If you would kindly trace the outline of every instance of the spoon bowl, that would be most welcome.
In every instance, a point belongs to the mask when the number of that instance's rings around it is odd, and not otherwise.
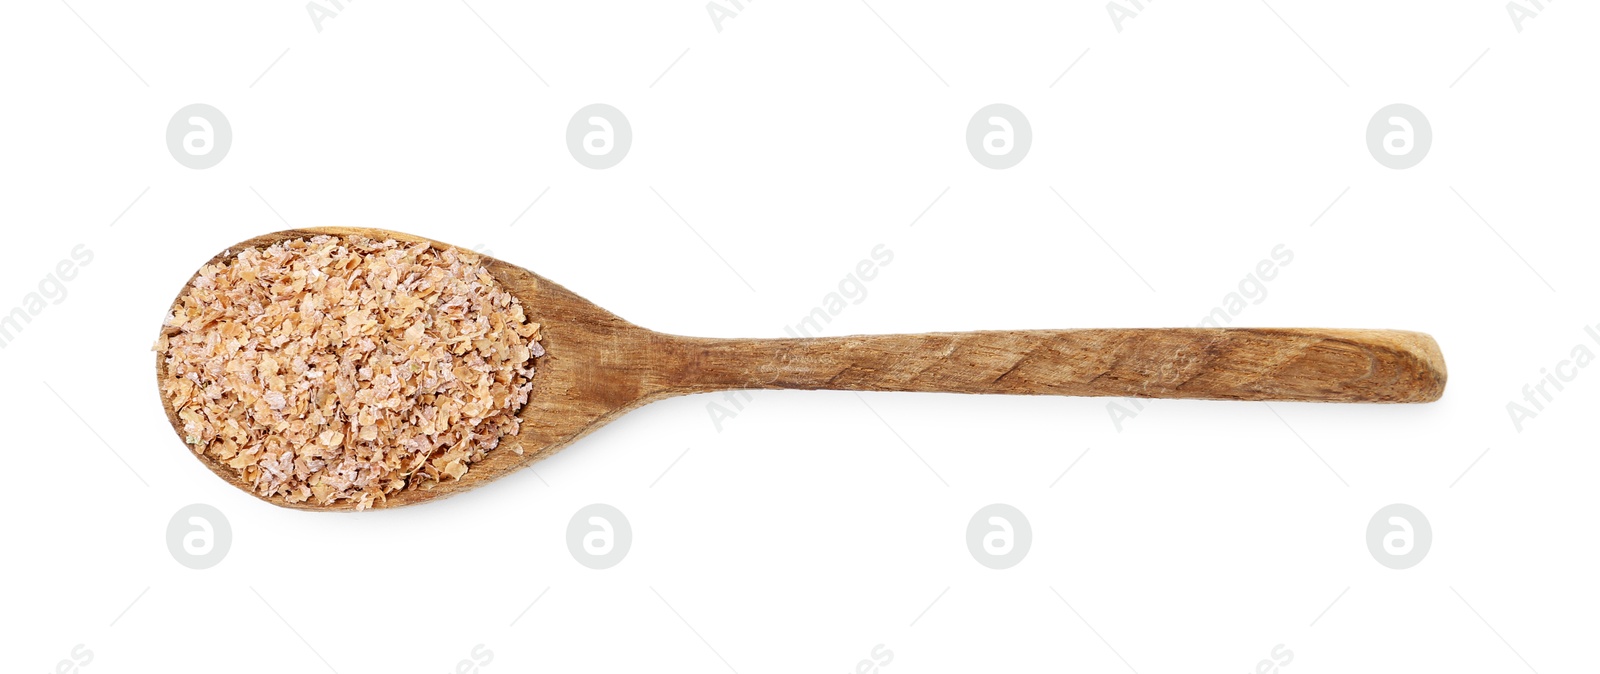
[[[405,488],[369,506],[373,509],[412,505],[476,488],[550,455],[632,409],[670,396],[739,389],[810,389],[1345,402],[1425,403],[1441,397],[1447,377],[1443,358],[1434,339],[1422,333],[1385,330],[1208,328],[1033,330],[771,339],[719,339],[668,335],[636,326],[540,275],[489,256],[482,256],[485,268],[542,328],[544,355],[537,358],[528,403],[517,413],[522,427],[458,478],[426,488]],[[452,246],[421,237],[371,228],[305,228],[275,232],[240,242],[207,261],[208,265],[231,259],[240,249],[321,235],[354,236],[428,244],[442,251]],[[351,501],[289,503],[283,497],[258,495],[233,469],[210,456],[190,451],[219,478],[274,505],[305,510],[354,510]],[[177,412],[163,393],[162,406],[181,443],[185,434]],[[157,385],[166,378],[165,354],[156,354]]]

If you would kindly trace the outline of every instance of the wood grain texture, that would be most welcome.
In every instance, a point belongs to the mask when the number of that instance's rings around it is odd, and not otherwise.
[[[543,327],[545,355],[537,359],[530,402],[519,413],[523,429],[477,463],[458,481],[395,493],[374,508],[396,507],[428,501],[485,484],[549,455],[634,408],[669,396],[737,389],[815,389],[1250,400],[1405,403],[1438,400],[1447,382],[1443,358],[1433,339],[1422,333],[1381,330],[1220,328],[1035,330],[782,339],[718,339],[668,335],[636,326],[531,271],[488,257],[487,268]],[[351,235],[448,245],[383,229],[317,228],[282,231],[247,240],[215,256],[212,263],[233,256],[241,248],[324,234]],[[248,493],[253,493],[231,468],[195,454],[213,473]],[[258,497],[276,505],[308,510],[350,510],[351,504],[323,506]],[[182,425],[164,395],[161,403],[182,444]],[[164,358],[156,355],[157,380],[165,376]]]
[[[994,331],[767,340],[723,340],[679,338],[681,368],[675,378],[689,393],[734,388],[820,389],[1241,400],[1285,400],[1343,402],[1429,402],[1441,396],[1445,381],[1444,361],[1432,339],[1420,333],[1376,330],[1206,328]]]

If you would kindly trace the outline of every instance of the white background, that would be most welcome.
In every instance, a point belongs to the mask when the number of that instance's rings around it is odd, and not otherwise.
[[[0,35],[7,264],[0,265],[0,312],[9,312],[81,243],[95,258],[0,354],[7,422],[2,657],[8,671],[47,672],[81,643],[94,657],[81,671],[448,672],[480,643],[495,656],[481,671],[850,671],[880,643],[894,655],[881,671],[1252,671],[1280,643],[1295,656],[1281,671],[1565,671],[1591,667],[1597,598],[1595,409],[1600,373],[1585,369],[1518,432],[1505,407],[1588,338],[1595,311],[1596,7],[1552,2],[1517,29],[1501,1],[1148,3],[1118,31],[1102,3],[748,2],[717,29],[700,0],[644,3],[353,2],[316,27],[299,1],[238,3],[11,2]],[[760,391],[718,430],[703,395],[650,404],[530,469],[472,493],[416,508],[356,514],[301,513],[270,507],[216,480],[177,441],[162,415],[149,353],[165,308],[195,267],[225,246],[287,225],[378,225],[494,252],[651,329],[709,336],[781,336],[880,243],[895,257],[824,333],[1194,325],[1281,243],[1295,256],[1234,325],[1414,328],[1439,339],[1452,375],[1444,400],[1427,406],[1382,406],[1154,401],[1116,427],[1104,399]],[[1035,133],[1028,156],[1007,171],[984,168],[966,151],[964,129],[976,109],[998,101],[1024,111]],[[568,118],[595,101],[622,109],[635,131],[630,154],[607,171],[581,167],[564,146]],[[563,540],[570,516],[589,503],[613,504],[632,522],[632,552],[607,571],[580,567]],[[234,128],[231,152],[210,170],[181,167],[163,144],[168,118],[196,101],[218,107]],[[1425,161],[1405,171],[1381,167],[1364,145],[1372,113],[1397,101],[1424,111],[1435,136]],[[1017,567],[980,567],[965,546],[967,520],[990,502],[1017,506],[1032,524],[1033,548]],[[1389,503],[1413,504],[1432,522],[1433,548],[1418,566],[1392,571],[1366,550],[1367,520]],[[197,572],[176,563],[165,546],[168,518],[191,502],[218,507],[234,530],[223,563]]]

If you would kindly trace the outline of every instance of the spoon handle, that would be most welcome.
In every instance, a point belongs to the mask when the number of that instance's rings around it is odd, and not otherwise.
[[[1405,331],[1332,329],[1174,328],[994,331],[779,339],[727,339],[681,338],[666,384],[678,392],[703,392],[736,389],[810,389],[1253,400],[1408,403],[1437,401],[1446,383],[1445,363],[1436,342],[1426,334]]]

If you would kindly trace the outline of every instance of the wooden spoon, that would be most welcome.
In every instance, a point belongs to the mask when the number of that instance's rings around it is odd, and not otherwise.
[[[444,497],[488,483],[549,455],[636,407],[672,396],[739,389],[818,389],[1206,399],[1405,403],[1434,401],[1443,394],[1446,368],[1437,343],[1425,333],[1382,330],[1215,328],[1030,330],[774,339],[723,339],[676,336],[638,327],[531,271],[485,256],[487,268],[541,326],[546,354],[538,359],[530,400],[520,413],[521,431],[474,464],[460,480],[442,482],[430,490],[406,488],[371,507],[398,507]],[[246,240],[215,256],[209,264],[231,258],[239,249],[320,235],[354,235],[450,247],[428,239],[384,230],[360,228],[311,228],[281,231]],[[248,493],[256,494],[233,470],[210,457],[195,454],[214,474]],[[351,510],[355,504],[286,503],[281,497],[258,497],[276,505],[306,510]],[[160,395],[169,420],[182,442],[182,424],[165,395]],[[158,382],[166,376],[161,354],[156,359]]]

